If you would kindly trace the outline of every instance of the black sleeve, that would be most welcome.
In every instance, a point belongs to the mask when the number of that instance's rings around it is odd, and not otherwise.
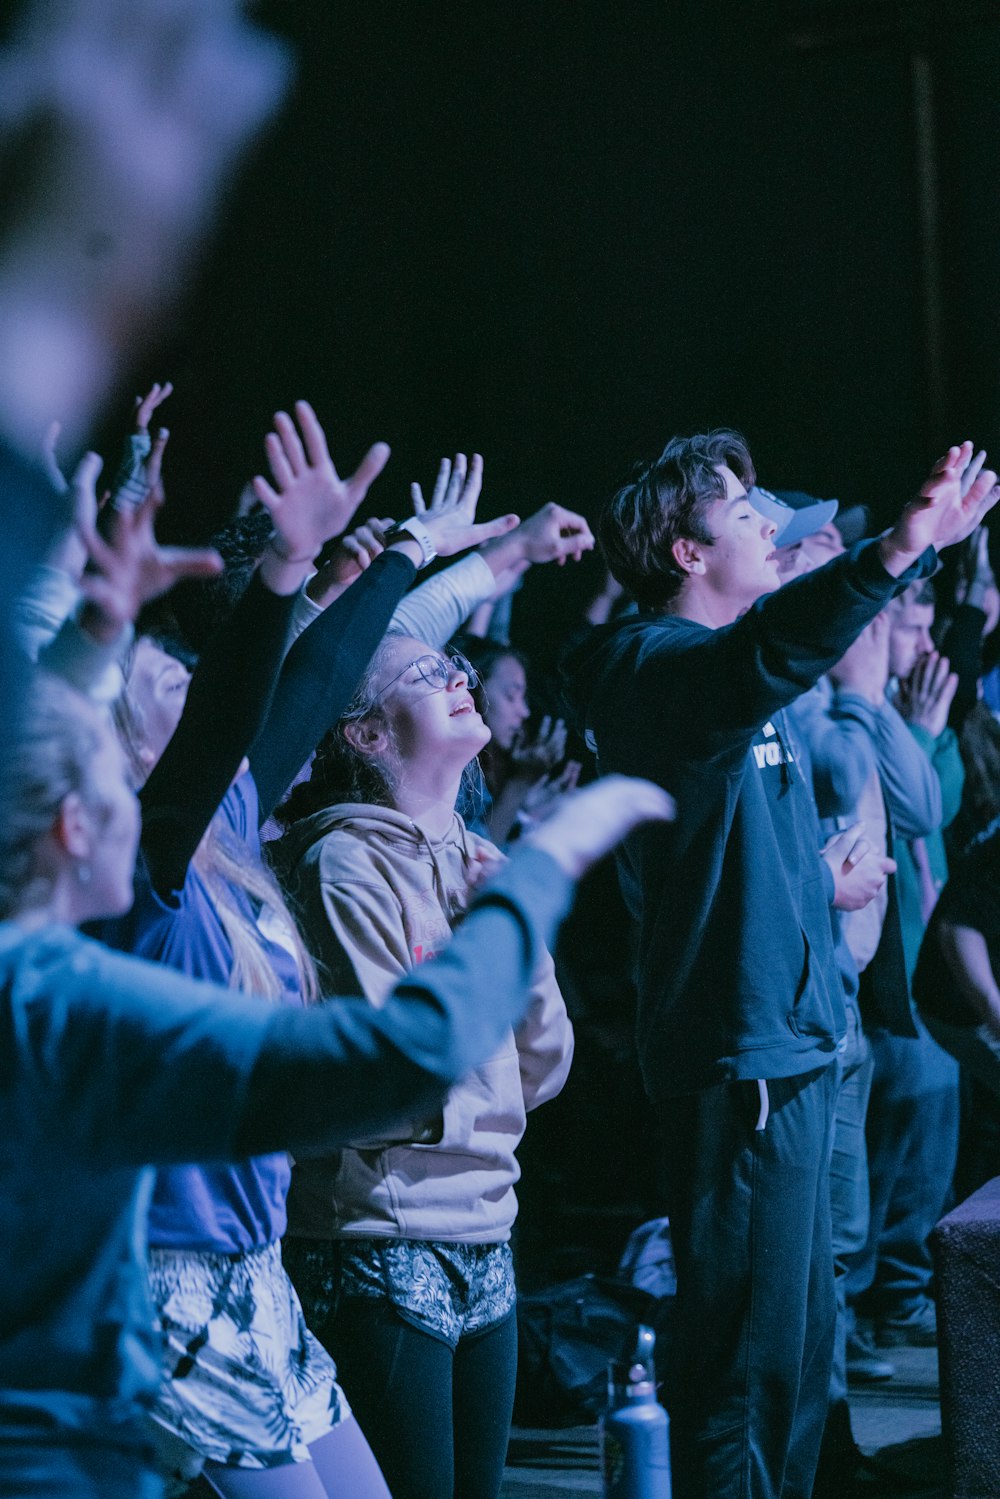
[[[881,609],[912,582],[931,573],[937,556],[930,548],[898,580],[883,567],[876,540],[861,542],[829,563],[761,598],[734,624],[714,630],[704,629],[679,654],[665,638],[661,671],[651,670],[650,685],[656,688],[659,676],[673,708],[681,697],[688,731],[730,746],[734,737],[750,735],[778,711],[787,706],[829,670]]]
[[[986,616],[983,610],[971,604],[958,605],[941,647],[941,653],[948,658],[952,670],[958,674],[958,687],[949,716],[950,725],[959,733],[968,713],[978,699],[978,683],[982,670],[982,642]]]
[[[380,555],[363,574],[300,635],[286,658],[264,726],[250,751],[251,768],[258,792],[261,823],[265,822],[325,733],[344,711],[366,667],[390,623],[394,611],[416,574],[413,564],[402,552],[391,550]]]
[[[201,657],[190,684],[183,715],[175,733],[140,794],[143,821],[142,844],[154,888],[161,897],[181,888],[189,863],[265,719],[286,647],[289,627],[297,595],[276,595],[255,575],[231,617]]]

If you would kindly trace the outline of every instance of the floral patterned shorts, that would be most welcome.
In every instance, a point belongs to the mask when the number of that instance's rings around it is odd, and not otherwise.
[[[251,1469],[265,1469],[308,1460],[309,1447],[351,1413],[337,1380],[333,1361],[307,1328],[296,1293],[282,1265],[278,1243],[237,1256],[156,1249],[149,1250],[149,1283],[164,1336],[165,1378],[150,1414],[160,1469],[181,1494],[207,1461]]]
[[[389,1300],[405,1319],[455,1348],[462,1337],[481,1331],[504,1319],[517,1304],[512,1255],[509,1243],[475,1244],[383,1238],[329,1240],[285,1239],[283,1253],[309,1318],[318,1328],[328,1324],[342,1298],[358,1296]]]

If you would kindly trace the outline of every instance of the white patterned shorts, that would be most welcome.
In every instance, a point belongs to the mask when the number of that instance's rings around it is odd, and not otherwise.
[[[191,1483],[206,1461],[250,1469],[266,1469],[309,1460],[309,1447],[351,1414],[338,1383],[334,1362],[307,1328],[297,1295],[281,1264],[279,1243],[238,1256],[157,1249],[149,1250],[149,1283],[164,1335],[165,1379],[150,1414],[161,1473],[178,1485]]]

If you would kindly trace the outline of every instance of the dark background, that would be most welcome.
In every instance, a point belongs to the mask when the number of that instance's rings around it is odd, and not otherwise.
[[[174,534],[205,535],[232,507],[244,478],[257,467],[271,411],[307,395],[327,425],[336,459],[349,468],[376,437],[394,449],[372,508],[403,514],[412,477],[429,482],[442,452],[479,450],[486,456],[485,516],[557,500],[592,514],[638,456],[652,456],[672,433],[728,423],[746,432],[763,483],[867,502],[888,518],[942,447],[966,436],[997,449],[1000,189],[1000,5],[961,0],[948,4],[731,3],[727,0],[524,0],[486,6],[382,5],[373,0],[276,0],[257,9],[299,54],[299,79],[282,115],[230,186],[217,235],[181,313],[132,378],[173,378],[168,484]],[[579,593],[597,573],[532,577],[525,604]],[[931,80],[921,178],[915,77]],[[937,238],[926,236],[927,212],[936,212]]]

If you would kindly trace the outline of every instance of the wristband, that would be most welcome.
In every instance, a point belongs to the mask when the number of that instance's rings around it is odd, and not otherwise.
[[[422,556],[418,567],[422,569],[430,564],[438,555],[431,535],[418,517],[414,516],[397,523],[385,533],[383,540],[386,547],[390,546],[395,541],[406,539],[415,540],[421,550]]]

